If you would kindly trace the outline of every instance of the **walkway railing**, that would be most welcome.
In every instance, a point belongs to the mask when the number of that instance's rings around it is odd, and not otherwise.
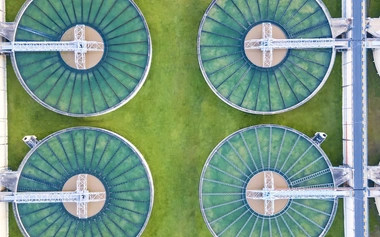
[[[7,87],[6,83],[7,79],[6,66],[6,55],[0,55],[0,169],[7,169],[8,165],[8,146],[7,111]],[[0,236],[9,236],[8,217],[9,213],[8,212],[8,203],[0,203]],[[5,22],[5,0],[0,0],[0,22]],[[0,192],[3,188],[0,184]]]

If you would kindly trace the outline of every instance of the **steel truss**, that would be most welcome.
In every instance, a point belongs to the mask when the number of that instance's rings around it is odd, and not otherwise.
[[[10,195],[4,197],[4,201],[7,201],[17,203],[56,203],[69,202],[77,204],[77,216],[82,219],[87,218],[87,204],[90,202],[98,202],[105,201],[106,197],[106,192],[89,192],[87,189],[87,174],[79,174],[76,183],[76,191],[72,192],[54,192],[15,192]]]
[[[339,197],[353,197],[353,190],[350,188],[299,188],[277,189],[275,188],[273,174],[271,171],[264,171],[264,188],[261,190],[246,190],[246,198],[254,200],[263,200],[264,202],[265,215],[273,215],[274,213],[275,200],[286,199],[333,199]]]
[[[340,197],[350,197],[353,193],[352,189],[338,188],[330,188],[332,189],[324,188],[293,188],[289,189],[259,190],[246,190],[246,196],[248,199],[259,200],[271,200],[271,201],[283,199],[330,199]]]
[[[261,49],[263,53],[263,67],[271,67],[273,59],[273,50],[266,45],[265,42],[269,42],[272,38],[272,28],[271,23],[263,23],[262,26],[263,48]],[[246,40],[245,45],[248,44]],[[255,43],[251,43],[254,45],[255,45]],[[244,48],[248,49],[247,47]]]
[[[85,63],[86,59],[85,54],[89,51],[104,51],[104,44],[100,42],[92,41],[85,41],[85,25],[76,25],[74,28],[74,41],[62,41],[58,42],[50,41],[40,41],[42,42],[30,41],[31,42],[22,41],[6,43],[1,43],[1,52],[40,52],[53,51],[64,52],[62,51],[70,52],[74,52],[75,56],[75,62],[76,68],[82,70],[86,69]]]
[[[269,171],[264,171],[264,186],[263,193],[264,195],[269,194],[273,191],[274,191],[274,182],[273,173]],[[274,213],[274,200],[267,198],[265,198],[264,201],[265,208],[264,206],[265,211],[265,215],[273,215]],[[248,194],[247,195],[248,197]]]
[[[263,67],[271,67],[273,59],[273,49],[299,49],[322,48],[333,48],[337,47],[346,48],[348,47],[348,41],[338,41],[334,38],[304,39],[276,39],[272,38],[272,27],[271,23],[262,23],[262,39],[256,39],[246,40],[244,43],[244,48],[247,50],[253,50],[251,49],[261,50],[263,55]]]

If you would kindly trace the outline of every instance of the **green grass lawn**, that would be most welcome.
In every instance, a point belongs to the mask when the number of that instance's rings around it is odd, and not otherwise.
[[[310,136],[319,130],[328,133],[328,138],[322,146],[334,165],[338,165],[342,163],[341,74],[341,58],[338,54],[335,66],[326,84],[316,96],[304,105],[290,112],[273,116],[260,116],[247,114],[234,109],[223,102],[213,93],[204,80],[199,69],[196,52],[196,40],[199,23],[211,0],[149,1],[135,0],[148,21],[153,43],[153,58],[151,70],[145,84],[135,98],[126,105],[111,113],[100,117],[82,119],[66,117],[47,110],[32,99],[23,89],[15,76],[8,61],[9,165],[15,171],[29,149],[21,140],[24,135],[34,134],[41,138],[63,128],[82,125],[99,127],[111,130],[125,137],[139,149],[149,164],[155,184],[155,198],[153,212],[143,236],[182,236],[186,237],[201,236],[211,236],[201,216],[198,198],[198,186],[202,167],[210,152],[224,137],[241,128],[262,123],[274,123],[292,127]],[[373,65],[369,62],[370,106],[370,164],[378,163],[380,159],[378,150],[380,139],[374,139],[380,133],[376,131],[375,120],[380,114],[380,109],[376,108],[380,101],[380,81],[374,70]],[[341,202],[333,225],[327,236],[343,236],[343,211]],[[12,21],[24,0],[7,0],[7,20]],[[325,0],[333,17],[340,17],[340,0]],[[10,218],[11,236],[22,236],[11,213]],[[371,230],[377,229],[377,219],[372,211],[371,220]]]

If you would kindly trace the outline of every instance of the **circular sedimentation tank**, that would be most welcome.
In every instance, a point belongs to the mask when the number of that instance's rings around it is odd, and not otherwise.
[[[149,168],[142,155],[129,141],[114,133],[102,129],[86,127],[74,127],[57,132],[45,138],[27,154],[18,170],[20,174],[17,184],[17,192],[73,191],[75,191],[77,175],[82,174],[88,174],[87,187],[90,192],[106,192],[106,199],[103,203],[88,203],[88,219],[77,218],[76,203],[56,203],[12,204],[17,222],[24,235],[32,237],[53,236],[140,236],[145,228],[152,210],[154,192],[152,179]]]
[[[61,114],[78,117],[94,116],[106,113],[116,109],[132,99],[144,83],[150,67],[152,54],[150,34],[146,21],[135,3],[131,0],[122,0],[100,1],[96,0],[82,1],[76,1],[64,0],[60,1],[46,0],[32,0],[25,3],[15,20],[17,26],[14,37],[14,41],[73,41],[73,28],[77,25],[85,25],[86,33],[85,40],[104,43],[104,52],[86,52],[86,70],[75,69],[74,52],[18,52],[12,53],[12,63],[17,76],[25,90],[38,102],[49,109]]]
[[[322,49],[274,49],[272,65],[268,67],[263,67],[263,52],[260,50],[244,49],[244,40],[263,39],[262,24],[271,23],[273,30],[273,38],[280,39],[325,38],[332,38],[330,23],[331,18],[326,8],[321,1],[313,0],[306,1],[298,0],[255,1],[237,0],[213,0],[206,12],[201,22],[198,34],[198,58],[201,71],[209,86],[218,97],[231,106],[245,112],[257,114],[273,114],[287,111],[296,108],[311,99],[321,88],[330,74],[335,58],[335,52],[332,48]]]
[[[323,236],[329,229],[335,216],[338,203],[338,199],[282,199],[274,201],[274,211],[272,215],[264,212],[264,200],[254,200],[247,198],[247,190],[262,190],[264,186],[264,173],[272,172],[274,183],[274,188],[278,190],[290,188],[334,188],[335,184],[331,170],[331,164],[328,158],[321,148],[314,143],[309,137],[293,129],[277,125],[258,125],[239,130],[226,138],[213,150],[206,162],[202,171],[199,190],[200,206],[203,217],[209,229],[214,236]]]

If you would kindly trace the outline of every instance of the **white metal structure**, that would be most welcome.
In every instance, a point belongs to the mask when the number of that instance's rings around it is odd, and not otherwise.
[[[262,36],[263,38],[261,43],[260,44],[260,45],[263,44],[261,49],[263,53],[263,67],[271,67],[273,59],[273,50],[267,47],[266,43],[268,43],[272,38],[272,28],[271,23],[263,23],[262,26]],[[249,49],[256,44],[255,43],[255,42],[248,41],[245,41],[245,49]]]
[[[51,41],[34,42],[32,41],[28,42],[20,41],[15,42],[5,43],[1,44],[3,51],[22,52],[29,52],[42,51],[40,52],[49,51],[69,51],[86,53],[88,51],[103,51],[103,43],[96,42],[90,41],[82,41],[84,42],[76,41],[65,41],[57,42]]]
[[[24,41],[1,43],[1,49],[0,51],[4,53],[9,52],[34,52],[38,51],[42,52],[46,51],[73,52],[75,53],[75,62],[76,68],[81,70],[86,69],[85,62],[85,54],[89,51],[104,51],[104,44],[100,42],[92,41],[85,41],[85,25],[76,25],[74,28],[74,41],[56,41],[58,42],[50,41],[43,41],[39,42],[33,41],[28,42]]]
[[[260,190],[246,190],[246,196],[248,199],[261,200],[269,200],[271,201],[283,199],[330,199],[340,197],[349,197],[353,195],[353,190],[350,188],[292,188],[288,189]]]
[[[76,50],[75,53],[75,62],[77,69],[84,69],[86,68],[85,63],[85,53],[87,53],[80,50]],[[85,25],[77,25],[74,29],[74,41],[79,42],[84,42],[85,40]],[[90,45],[89,45],[90,47],[92,46]]]
[[[332,38],[328,38],[312,39],[314,38],[306,39],[276,39],[272,38],[272,27],[271,23],[262,23],[262,39],[253,39],[244,41],[244,46],[245,50],[258,49],[262,51],[263,57],[263,67],[271,67],[273,59],[273,49],[298,49],[321,48],[333,48],[337,47],[348,48],[348,41],[344,40],[337,41],[336,39]]]
[[[8,168],[8,130],[7,121],[8,123],[7,116],[7,78],[6,59],[6,55],[0,55],[0,170]],[[8,204],[0,202],[0,236],[9,237],[8,214],[9,216],[8,209]],[[6,13],[5,10],[5,1],[1,0],[0,3],[0,21],[4,23],[6,19],[5,17]],[[3,191],[5,188],[0,183],[0,191]]]
[[[87,189],[87,174],[79,174],[76,183],[76,191],[70,192],[61,191],[44,192],[15,192],[10,195],[4,196],[4,201],[12,202],[17,203],[50,203],[71,202],[77,204],[77,216],[82,219],[87,218],[87,204],[90,202],[100,202],[106,199],[106,192],[89,192]]]
[[[87,218],[87,206],[88,202],[97,202],[106,200],[106,196],[105,192],[88,192],[87,187],[87,174],[79,174],[77,180],[77,189],[76,191],[79,195],[79,202],[78,200],[76,201],[77,205],[77,214],[79,218]]]
[[[274,180],[273,173],[269,171],[264,171],[264,185],[263,194],[270,194],[273,190],[274,192]],[[272,199],[266,198],[264,199],[265,211],[265,215],[273,215],[274,213],[274,200]],[[247,192],[247,197],[251,195],[255,196],[255,193],[250,192],[252,193]]]
[[[299,188],[277,189],[275,188],[273,175],[272,171],[264,171],[264,188],[261,190],[246,190],[246,198],[254,200],[264,200],[264,210],[265,215],[269,216],[274,214],[275,200],[286,199],[331,199],[339,197],[353,197],[353,192],[352,188]]]

